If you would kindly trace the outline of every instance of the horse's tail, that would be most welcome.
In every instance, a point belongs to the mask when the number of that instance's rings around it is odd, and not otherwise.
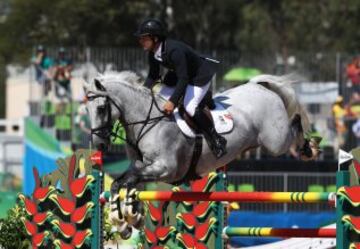
[[[310,126],[309,125],[309,119],[307,114],[305,110],[299,102],[297,98],[294,90],[291,85],[298,82],[302,81],[301,77],[297,75],[292,74],[288,75],[279,76],[269,75],[260,75],[255,77],[251,79],[249,83],[255,83],[260,84],[264,86],[279,95],[284,103],[290,120],[298,113],[301,117],[301,121],[303,130],[305,133],[309,131]]]

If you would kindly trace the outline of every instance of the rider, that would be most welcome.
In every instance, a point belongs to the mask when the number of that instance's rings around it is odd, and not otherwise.
[[[216,72],[218,62],[212,59],[204,57],[199,54],[183,42],[167,38],[164,26],[158,19],[148,19],[141,23],[135,34],[144,50],[148,52],[150,70],[144,85],[151,89],[161,77],[160,74],[160,64],[169,70],[164,79],[162,88],[160,92],[167,100],[163,107],[166,114],[170,115],[182,101],[187,114],[191,116],[193,120],[203,133],[211,149],[216,157],[219,158],[226,154],[226,139],[217,133],[211,119],[206,115],[201,107],[200,103],[209,92],[211,81]]]

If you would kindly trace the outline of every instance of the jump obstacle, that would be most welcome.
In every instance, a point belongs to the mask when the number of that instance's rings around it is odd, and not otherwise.
[[[330,228],[306,229],[279,229],[268,227],[261,227],[263,228],[255,227],[224,227],[224,234],[229,237],[236,236],[246,236],[269,237],[286,237],[290,238],[290,237],[313,238],[317,237],[324,238],[336,238],[336,229]]]
[[[136,194],[136,200],[143,201],[174,201],[178,202],[187,201],[213,201],[236,202],[247,202],[282,203],[312,203],[327,202],[335,204],[335,193],[331,193],[325,192],[321,193],[315,192],[225,192],[192,192],[152,191],[138,191]],[[126,192],[120,192],[120,200],[125,200]]]
[[[202,243],[206,248],[223,248],[227,238],[235,236],[286,237],[308,237],[337,238],[337,249],[354,248],[360,248],[360,236],[360,218],[355,216],[360,205],[360,188],[359,183],[360,163],[356,158],[360,158],[360,149],[351,151],[355,158],[351,167],[340,167],[337,173],[337,193],[287,192],[251,192],[247,193],[231,192],[224,192],[224,179],[213,173],[206,177],[187,186],[176,187],[173,191],[139,191],[135,193],[137,201],[143,201],[146,207],[147,219],[150,220],[142,233],[145,243],[139,248],[149,248],[155,245],[167,246],[175,244],[183,248],[192,248]],[[42,184],[36,188],[32,197],[22,197],[28,212],[31,216],[31,220],[23,222],[28,232],[33,237],[33,248],[42,248],[52,242],[60,248],[70,244],[78,248],[102,248],[102,205],[103,201],[99,201],[102,192],[103,178],[101,171],[99,155],[94,157],[92,153],[82,151],[63,161],[58,167],[64,167],[64,162],[73,167],[66,174],[56,178],[48,176],[41,178]],[[326,202],[333,206],[335,202],[336,195],[337,228],[295,229],[233,227],[222,227],[226,218],[224,202],[257,202],[280,203],[317,203]],[[45,186],[55,186],[58,179],[67,181],[63,188],[70,190],[69,195],[61,198],[62,193],[57,193],[54,187],[47,188],[52,194],[39,195]],[[39,220],[37,213],[46,213],[46,204],[49,199],[51,204],[56,204],[59,210],[47,215],[43,219]],[[71,216],[81,203],[83,211],[81,219],[77,220]],[[78,189],[71,183],[76,180],[83,183]],[[31,200],[37,207],[38,211],[31,213]],[[50,230],[43,229],[46,220],[50,221]],[[120,192],[120,200],[125,197],[124,192]],[[79,234],[78,227],[83,229]],[[83,224],[87,222],[88,228]],[[86,162],[79,160],[83,158]],[[65,220],[61,221],[59,217]]]
[[[35,181],[34,193],[30,196],[19,195],[20,200],[22,201],[30,218],[22,220],[26,230],[32,239],[32,248],[55,248],[59,249],[84,248],[98,249],[103,247],[103,208],[101,204],[98,200],[100,195],[103,191],[103,179],[101,155],[97,151],[83,150],[78,150],[71,156],[65,159],[59,158],[57,161],[58,168],[52,173],[40,177],[36,168],[33,169]]]

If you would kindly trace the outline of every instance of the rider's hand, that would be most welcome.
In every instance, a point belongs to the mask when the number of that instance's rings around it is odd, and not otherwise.
[[[167,101],[164,105],[163,107],[164,111],[167,115],[169,115],[173,112],[175,107],[174,103],[170,102],[172,101]]]

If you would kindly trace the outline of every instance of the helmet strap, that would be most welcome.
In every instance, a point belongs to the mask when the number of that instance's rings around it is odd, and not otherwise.
[[[152,36],[150,36],[152,40],[154,43],[158,43],[160,40],[158,36],[150,35]],[[157,37],[157,41],[156,39]]]

